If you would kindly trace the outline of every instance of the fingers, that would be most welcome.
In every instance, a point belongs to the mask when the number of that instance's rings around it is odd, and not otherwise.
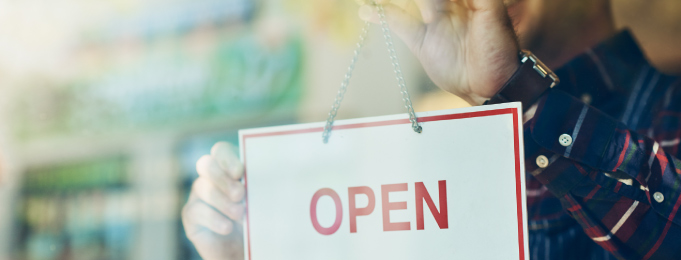
[[[368,5],[361,5],[359,9],[358,14],[360,18],[360,19],[374,23],[379,23],[378,16],[375,10],[372,6]]]
[[[418,17],[419,12],[424,24],[430,23],[434,21],[439,12],[447,11],[447,6],[453,2],[458,2],[458,0],[414,0],[410,0],[404,5],[395,5],[404,11],[408,14]],[[390,0],[376,0],[376,4],[386,5],[390,4]],[[364,2],[364,5],[370,5],[372,1],[368,0],[360,0]],[[408,8],[415,4],[414,8]],[[411,12],[417,9],[417,13]],[[364,13],[369,9],[365,8]]]
[[[412,51],[416,52],[416,50],[420,48],[425,31],[425,25],[421,22],[408,14],[407,12],[393,4],[384,4],[385,18],[387,23],[390,28]],[[376,7],[365,5],[361,7],[360,6],[359,15],[361,19],[375,23],[380,23],[379,15]]]
[[[201,202],[193,193],[182,211],[182,220],[184,228],[188,238],[192,242],[203,259],[209,260],[218,259],[243,259],[243,242],[241,238],[241,229],[219,213],[206,204]]]
[[[204,177],[200,177],[193,183],[192,191],[204,202],[236,222],[242,223],[241,222],[244,210],[244,206],[241,202],[242,196],[234,199],[226,195],[208,180]]]
[[[243,184],[239,181],[243,173],[243,166],[235,154],[235,147],[225,142],[218,142],[211,148],[211,155],[204,155],[197,161],[196,166],[199,176],[192,186],[192,192],[189,199],[182,212],[182,220],[187,236],[193,243],[201,256],[205,259],[243,259],[243,243],[239,235],[240,231],[240,226],[234,223],[240,223],[244,214],[245,206],[241,203],[245,192]]]
[[[221,168],[213,157],[208,155],[203,155],[197,162],[196,168],[199,176],[204,178],[211,183],[221,191],[228,196],[231,201],[236,202],[240,201],[244,195],[244,186],[238,181],[233,179]]]
[[[205,228],[217,234],[223,235],[227,235],[233,231],[234,227],[233,223],[228,218],[216,211],[208,205],[197,200],[196,200],[184,206],[182,214],[182,219],[188,238],[191,239],[199,234],[203,228]]]
[[[416,4],[418,7],[421,13],[422,19],[423,17],[423,22],[427,24],[432,22],[437,14],[438,11],[437,6],[439,4],[440,0],[415,0]]]
[[[227,142],[217,142],[211,149],[211,155],[215,160],[222,170],[226,171],[229,176],[233,179],[236,180],[240,179],[243,173],[243,166],[241,162],[235,153],[235,151],[238,149],[231,144]]]
[[[229,235],[225,236],[216,234],[208,231],[198,233],[191,238],[190,239],[203,260],[224,260],[231,259],[229,260],[244,259],[243,240],[238,232],[233,232]]]
[[[504,0],[467,0],[467,3],[469,7],[470,8],[477,11],[498,11],[505,10]]]

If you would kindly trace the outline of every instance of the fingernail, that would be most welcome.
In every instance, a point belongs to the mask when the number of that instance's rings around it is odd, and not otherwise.
[[[209,166],[211,171],[214,172],[222,172],[222,170],[220,166],[217,161],[213,160],[212,160],[210,165]]]
[[[229,166],[233,163],[234,158],[236,157],[233,152],[233,146],[226,142],[217,142],[211,149],[211,155],[217,163],[223,170],[227,170]]]
[[[365,20],[370,20],[373,12],[372,8],[368,5],[362,5],[359,10],[359,15],[360,19]]]
[[[240,163],[242,162],[236,162],[232,163],[230,168],[229,169],[229,173],[233,179],[238,179],[242,176],[243,172],[243,165]]]

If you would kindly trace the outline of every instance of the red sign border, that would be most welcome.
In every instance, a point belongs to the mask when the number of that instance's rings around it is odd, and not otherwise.
[[[521,179],[523,177],[520,168],[521,163],[520,152],[519,127],[518,129],[519,116],[517,108],[502,108],[489,110],[472,112],[431,116],[419,117],[417,122],[427,122],[449,120],[481,117],[508,114],[513,115],[514,143],[515,164],[517,215],[518,225],[519,260],[525,260],[523,229],[524,220],[523,219],[523,211]],[[323,127],[315,127],[311,128],[283,131],[271,132],[242,135],[244,173],[243,174],[245,189],[245,200],[247,206],[248,191],[247,186],[246,142],[247,138],[252,138],[274,136],[321,132],[323,131]],[[399,119],[395,120],[390,120],[350,124],[333,126],[332,131],[336,131],[346,129],[351,129],[392,125],[403,124],[412,124],[408,119]],[[248,239],[247,243],[249,260],[252,260],[250,237],[250,222],[248,219],[248,206],[245,210],[247,224],[246,229]]]

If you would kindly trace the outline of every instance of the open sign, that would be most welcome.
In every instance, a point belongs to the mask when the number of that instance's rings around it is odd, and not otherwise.
[[[499,105],[421,113],[417,114],[424,130],[420,135],[412,132],[407,115],[400,115],[337,121],[327,144],[321,142],[322,123],[296,125],[244,130],[239,132],[241,153],[245,168],[246,199],[247,207],[244,232],[246,259],[523,259],[528,259],[524,183],[521,112],[519,102]]]
[[[339,196],[334,190],[327,188],[319,189],[313,196],[310,206],[310,216],[313,227],[321,234],[326,235],[331,235],[337,231],[342,221],[342,208]],[[430,195],[422,182],[418,182],[414,184],[415,196],[417,230],[424,230],[424,219],[423,202],[426,202],[440,229],[444,229],[448,228],[446,186],[446,181],[442,179],[439,183],[439,209],[436,208]],[[371,214],[374,210],[375,206],[375,193],[370,187],[364,186],[348,188],[349,213],[349,219],[350,233],[357,233],[357,217]],[[407,191],[408,187],[407,183],[395,184],[381,185],[382,203],[383,231],[390,231],[411,230],[410,222],[405,222],[395,223],[390,221],[390,210],[408,209],[406,201],[398,202],[390,202],[389,196],[390,192]],[[336,214],[333,225],[327,228],[321,226],[317,217],[317,204],[321,196],[329,196],[333,199],[336,210]],[[358,194],[366,195],[369,203],[366,207],[358,208],[355,202]]]

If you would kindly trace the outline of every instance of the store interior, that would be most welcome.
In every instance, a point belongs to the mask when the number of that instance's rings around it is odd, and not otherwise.
[[[23,1],[0,0],[0,259],[201,259],[184,234],[180,214],[196,174],[195,163],[218,140],[237,144],[238,129],[288,124],[325,121],[348,66],[363,23],[357,16],[358,3],[351,0],[307,1],[297,0],[154,0],[144,1],[122,0],[90,1],[81,0]],[[339,111],[338,119],[406,113],[380,28],[372,26]],[[630,0],[617,0],[613,5],[617,27],[631,29],[653,64],[669,73],[681,73],[681,2],[670,0],[647,3]],[[469,105],[457,97],[440,90],[428,79],[417,60],[401,42],[396,41],[395,46],[416,112],[464,107]]]

